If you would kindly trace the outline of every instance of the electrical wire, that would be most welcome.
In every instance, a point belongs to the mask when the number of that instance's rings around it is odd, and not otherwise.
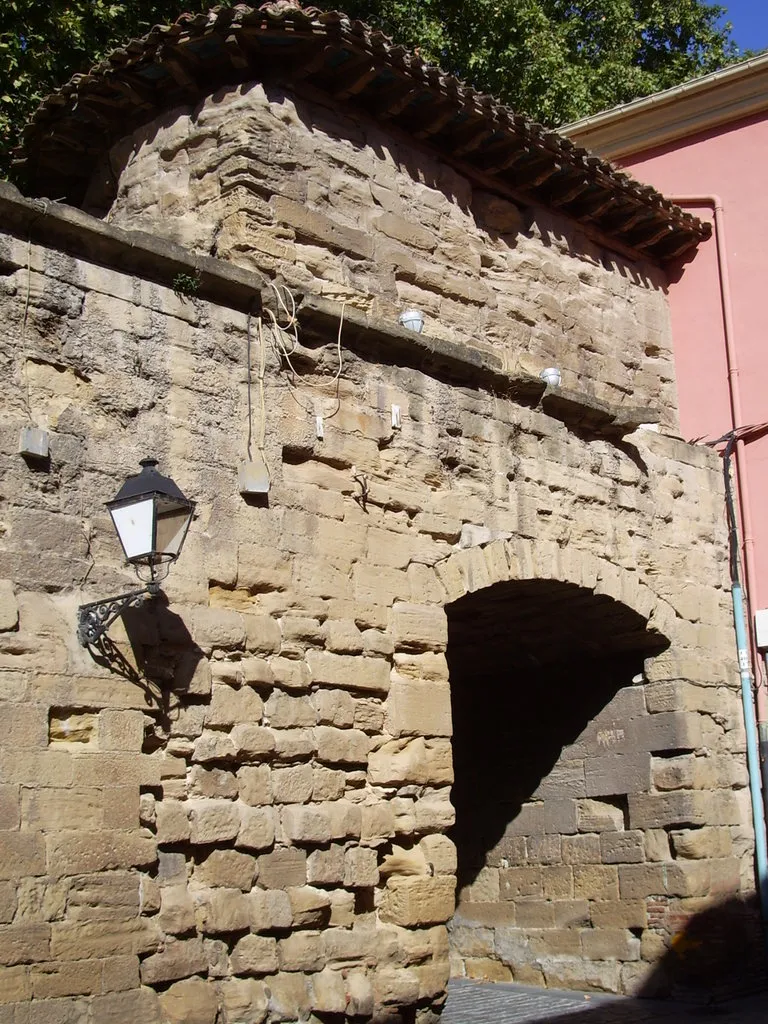
[[[324,418],[331,420],[340,410],[340,378],[343,371],[342,336],[346,303],[342,301],[336,344],[338,366],[331,380],[312,381],[302,377],[293,364],[291,357],[299,346],[295,299],[288,288],[284,288],[290,302],[290,309],[280,291],[271,281],[270,286],[275,294],[278,306],[278,312],[284,313],[285,323],[280,323],[270,308],[265,310],[270,320],[270,331],[280,359],[285,363],[294,379],[299,379],[307,387],[318,389],[326,389],[329,383],[336,386],[335,393],[336,405],[333,411]],[[313,409],[304,404],[296,387],[290,377],[286,377],[292,396],[306,413],[313,414]],[[289,339],[290,349],[286,343],[285,338]]]

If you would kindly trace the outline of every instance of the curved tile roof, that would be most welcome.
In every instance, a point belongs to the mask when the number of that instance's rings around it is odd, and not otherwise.
[[[280,81],[288,85],[306,82],[435,148],[459,169],[481,176],[489,188],[496,182],[522,199],[559,210],[619,245],[663,264],[688,254],[712,229],[673,204],[653,188],[640,183],[553,131],[542,127],[390,41],[384,34],[340,12],[301,8],[291,0],[277,0],[256,8],[242,4],[194,15],[184,14],[173,24],[158,27],[115,51],[86,74],[80,74],[44,99],[26,127],[16,158],[31,192],[81,203],[95,163],[118,139],[172,107],[193,104],[223,85],[253,80]]]

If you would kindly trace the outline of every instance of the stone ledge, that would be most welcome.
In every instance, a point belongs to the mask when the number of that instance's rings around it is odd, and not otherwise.
[[[547,386],[539,377],[524,373],[511,374],[505,371],[501,357],[468,344],[461,344],[408,330],[397,324],[374,318],[359,310],[346,306],[344,313],[343,343],[346,347],[385,363],[395,361],[457,385],[485,388],[494,393],[531,406],[539,405],[543,412],[565,423],[569,428],[595,436],[619,438],[636,430],[641,423],[658,423],[660,413],[649,408],[619,407],[580,393],[561,388]],[[298,310],[298,321],[312,340],[326,339],[337,330],[340,313],[339,304],[316,296],[304,296]],[[263,305],[272,304],[271,296],[264,294]]]
[[[0,181],[0,221],[5,232],[19,236],[128,275],[134,274],[172,289],[177,274],[199,275],[200,285],[195,297],[243,311],[259,311],[264,278],[222,260],[192,253],[181,246],[145,232],[125,230],[68,205],[51,201],[27,199],[9,182]]]

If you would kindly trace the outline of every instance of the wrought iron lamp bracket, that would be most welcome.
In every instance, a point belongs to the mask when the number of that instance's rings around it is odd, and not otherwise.
[[[161,590],[158,582],[150,582],[145,588],[80,606],[78,610],[78,618],[77,637],[82,647],[96,645],[107,632],[112,623],[124,613],[128,608],[141,606],[147,598],[156,596]]]

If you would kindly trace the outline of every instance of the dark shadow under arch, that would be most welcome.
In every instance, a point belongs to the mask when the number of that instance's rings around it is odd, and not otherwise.
[[[605,706],[626,688],[629,703],[643,700],[636,683],[645,659],[667,648],[666,638],[648,629],[644,617],[611,598],[572,584],[549,580],[524,580],[499,583],[461,598],[446,607],[448,619],[448,657],[454,730],[453,742],[455,782],[452,797],[457,815],[453,836],[458,848],[458,887],[472,883],[482,867],[514,857],[515,822],[525,804],[541,800],[540,815],[572,814],[558,799],[558,790],[567,798],[587,796],[565,772],[547,786],[547,778],[563,756]],[[564,820],[562,832],[576,831]],[[554,820],[550,832],[561,831]]]

